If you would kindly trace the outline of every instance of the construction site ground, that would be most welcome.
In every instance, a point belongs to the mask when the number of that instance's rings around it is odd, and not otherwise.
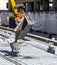
[[[37,44],[35,42],[40,43],[36,41],[34,42],[33,40],[29,41],[30,44],[23,42],[22,39],[17,41],[21,41],[22,42],[21,49],[20,49],[20,56],[17,57],[13,57],[11,56],[11,49],[9,43],[6,42],[5,43],[1,43],[2,41],[0,42],[0,57],[1,59],[0,59],[0,65],[5,65],[6,64],[6,65],[57,65],[57,56],[53,54],[47,52],[42,50],[36,47],[35,46],[37,46]],[[36,45],[34,46],[32,44]],[[24,41],[26,41],[25,39]],[[16,62],[17,64],[15,64]],[[40,41],[41,42],[41,41]]]

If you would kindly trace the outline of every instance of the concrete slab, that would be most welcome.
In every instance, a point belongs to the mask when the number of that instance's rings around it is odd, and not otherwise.
[[[0,43],[0,54],[4,55],[12,60],[16,61],[17,62],[22,64],[20,65],[57,65],[57,56],[54,55],[44,51],[40,49],[39,49],[27,44],[28,43],[23,43],[20,50],[20,56],[16,57],[11,57],[11,49],[9,45],[9,43]],[[32,43],[34,42],[32,41],[31,41]],[[4,63],[6,64],[5,61]],[[37,47],[37,44],[36,45]],[[1,61],[1,60],[0,59],[0,61]],[[9,63],[9,62],[8,61],[8,63]],[[11,65],[11,64],[10,63],[10,65]]]
[[[54,55],[46,52],[42,50],[35,48],[29,45],[25,46],[24,45],[21,49],[20,55],[22,55],[18,57],[14,57],[10,59],[15,60],[18,62],[21,62],[26,64],[29,65],[57,65],[57,61],[56,63],[57,59],[57,56]]]

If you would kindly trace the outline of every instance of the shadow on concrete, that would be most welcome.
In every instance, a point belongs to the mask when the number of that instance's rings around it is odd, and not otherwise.
[[[1,54],[2,53],[6,56],[11,56],[11,52],[6,50],[0,50]]]

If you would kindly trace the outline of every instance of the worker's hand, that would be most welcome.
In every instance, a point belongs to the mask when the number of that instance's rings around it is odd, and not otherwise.
[[[21,20],[17,17],[14,19],[16,24],[18,24],[20,21]]]
[[[14,21],[15,19],[16,23],[18,21],[18,17],[15,17]]]

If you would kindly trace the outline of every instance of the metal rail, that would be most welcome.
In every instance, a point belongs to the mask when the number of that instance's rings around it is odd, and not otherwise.
[[[46,42],[54,42],[52,43],[57,44],[57,40],[54,40],[50,39],[40,36],[28,33],[27,32],[27,36],[30,37],[37,39],[39,39]]]

